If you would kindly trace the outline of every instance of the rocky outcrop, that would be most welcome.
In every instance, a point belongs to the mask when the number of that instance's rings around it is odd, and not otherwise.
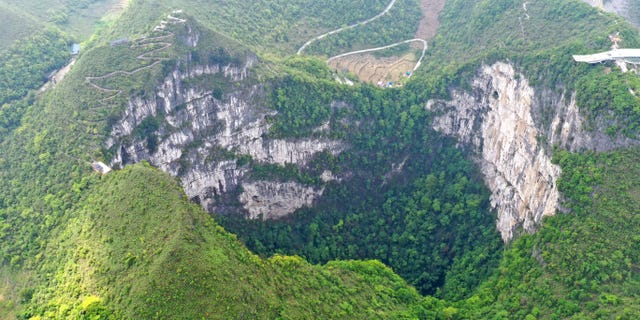
[[[533,106],[534,91],[523,78],[516,80],[514,69],[510,65],[499,63],[489,67],[482,67],[481,74],[473,83],[474,91],[470,93],[457,91],[452,93],[453,100],[449,102],[429,101],[427,108],[443,113],[436,117],[433,124],[435,129],[448,135],[457,136],[461,144],[472,148],[476,155],[487,185],[492,192],[491,203],[498,211],[498,227],[505,241],[512,239],[520,226],[531,232],[544,216],[554,214],[559,197],[556,187],[556,182],[561,170],[550,162],[550,158],[539,140],[541,133],[534,122],[531,110]]]
[[[218,212],[223,213],[220,207],[219,199],[226,194],[233,193],[241,184],[242,180],[248,171],[248,167],[238,166],[236,160],[227,160],[209,163],[205,163],[198,161],[183,173],[180,176],[185,192],[191,199],[200,204],[209,212]]]
[[[249,214],[248,218],[255,219],[259,218],[266,219],[271,219],[283,217],[303,207],[310,207],[315,199],[321,196],[324,192],[324,188],[317,189],[313,187],[305,186],[295,182],[260,181],[243,184],[243,191],[238,198]]]
[[[629,22],[637,27],[640,27],[640,21],[637,16],[633,15],[632,5],[630,0],[582,0],[592,6],[597,7],[609,12],[615,13],[623,17],[629,21]]]
[[[426,107],[434,112],[433,128],[445,134],[457,137],[459,146],[471,150],[484,175],[485,181],[492,193],[491,203],[498,213],[497,225],[504,241],[509,241],[521,231],[534,232],[544,216],[554,215],[559,207],[560,196],[555,184],[561,172],[559,167],[551,163],[551,145],[557,145],[573,151],[586,149],[602,151],[634,143],[627,138],[618,137],[613,138],[598,129],[588,132],[583,129],[584,120],[572,95],[567,101],[566,94],[560,94],[547,90],[536,92],[522,74],[518,74],[510,64],[496,63],[491,66],[482,66],[472,84],[472,90],[468,92],[457,90],[451,92],[452,101],[430,100]]]
[[[582,0],[592,6],[600,8],[604,8],[604,0]]]
[[[266,118],[274,116],[276,112],[264,106],[264,86],[248,79],[250,68],[258,61],[254,55],[248,54],[243,65],[205,65],[179,66],[169,74],[151,96],[131,98],[120,120],[113,125],[110,139],[105,146],[114,150],[115,155],[110,164],[116,167],[145,160],[165,171],[180,178],[188,196],[209,211],[229,212],[221,204],[221,199],[245,203],[244,207],[250,218],[261,216],[267,218],[282,217],[311,202],[322,194],[321,190],[294,184],[282,184],[270,185],[265,182],[253,182],[249,177],[250,167],[236,160],[241,156],[249,156],[254,163],[285,164],[289,162],[303,167],[319,152],[340,153],[345,147],[342,142],[323,138],[276,139],[269,137],[270,125]],[[193,79],[200,79],[213,76],[215,80],[203,85],[195,85]],[[268,195],[274,195],[274,199],[266,200]],[[226,89],[215,87],[217,82]],[[244,190],[238,199],[239,190]]]
[[[541,138],[546,141],[549,146],[556,145],[564,149],[574,152],[589,150],[601,152],[613,150],[633,145],[637,145],[640,141],[623,135],[617,135],[613,136],[606,133],[606,129],[612,124],[612,115],[598,115],[588,123],[579,110],[574,93],[570,95],[554,93],[550,90],[542,90],[534,97],[532,114],[541,134]],[[587,131],[586,127],[592,128]],[[544,123],[549,123],[548,127]]]

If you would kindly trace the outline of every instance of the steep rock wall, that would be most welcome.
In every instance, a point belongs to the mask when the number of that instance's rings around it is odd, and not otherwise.
[[[611,138],[599,129],[588,133],[583,128],[584,120],[572,95],[568,102],[564,95],[547,90],[535,91],[522,74],[518,74],[511,65],[499,62],[491,66],[481,66],[478,76],[472,81],[472,91],[455,90],[451,92],[452,101],[430,100],[426,107],[434,112],[433,127],[444,134],[457,137],[460,146],[472,150],[484,176],[485,181],[492,193],[491,203],[498,213],[497,225],[504,241],[509,241],[522,231],[534,232],[544,216],[554,215],[559,207],[560,195],[555,184],[561,172],[559,167],[551,163],[551,145],[557,145],[573,151],[586,150],[604,151],[638,142],[623,137]]]
[[[238,198],[248,212],[251,219],[256,219],[261,217],[276,218],[283,217],[296,210],[303,207],[310,207],[315,199],[323,194],[324,188],[317,189],[313,187],[304,186],[294,182],[284,182],[258,181],[256,182],[243,184],[243,191]]]
[[[180,177],[187,195],[210,212],[214,211],[223,213],[235,211],[221,205],[221,199],[238,202],[239,191],[244,190],[240,195],[248,199],[265,198],[268,190],[283,190],[282,183],[263,181],[256,185],[248,176],[251,170],[248,165],[239,165],[235,158],[240,155],[250,156],[253,161],[259,163],[281,164],[290,163],[303,166],[319,152],[324,150],[336,155],[345,148],[343,142],[322,138],[294,139],[267,139],[270,126],[265,118],[277,114],[263,105],[265,93],[264,86],[248,80],[249,70],[258,61],[254,55],[248,55],[244,65],[200,65],[177,69],[167,76],[151,97],[134,97],[130,99],[120,120],[113,125],[106,147],[116,151],[110,165],[117,167],[145,160],[174,176]],[[323,189],[316,189],[291,182],[285,185],[290,190],[297,190],[290,196],[277,197],[269,201],[253,202],[245,207],[249,217],[277,218],[291,213],[300,207],[310,205],[312,201],[322,195]],[[220,76],[219,80],[227,89],[222,96],[214,94],[215,87],[190,85],[188,80],[209,75]],[[142,136],[136,132],[144,131],[145,122],[155,123],[157,127],[152,133]]]

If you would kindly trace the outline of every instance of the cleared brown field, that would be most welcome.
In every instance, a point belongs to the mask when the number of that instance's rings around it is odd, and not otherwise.
[[[413,52],[398,56],[378,58],[369,53],[357,54],[336,59],[329,62],[329,66],[336,71],[341,72],[346,70],[356,75],[362,81],[375,84],[392,82],[397,83],[402,82],[407,76],[406,72],[412,71],[417,61],[417,57]]]
[[[330,60],[328,65],[337,72],[348,71],[354,74],[362,81],[377,84],[387,84],[392,81],[396,85],[406,79],[409,72],[415,67],[418,57],[415,53],[411,52],[398,56],[379,58],[370,53],[355,54]],[[444,6],[446,0],[421,0],[421,8],[423,17],[418,26],[414,38],[427,40],[431,39],[436,33],[439,26],[439,22],[438,17]],[[415,49],[422,49],[422,45],[418,42],[414,42],[409,45]]]

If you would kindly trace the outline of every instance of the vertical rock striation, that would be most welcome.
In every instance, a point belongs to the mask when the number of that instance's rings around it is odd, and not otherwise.
[[[243,185],[243,191],[238,198],[248,212],[251,219],[263,218],[264,219],[278,218],[283,217],[300,208],[305,207],[310,207],[315,199],[323,194],[324,188],[317,189],[313,187],[304,186],[294,182],[279,182],[260,181],[252,183],[247,183]]]
[[[291,163],[303,167],[319,152],[340,153],[344,148],[344,143],[326,138],[288,139],[268,138],[270,126],[266,118],[276,115],[275,111],[264,107],[264,86],[248,79],[250,68],[257,62],[257,58],[251,54],[245,57],[245,65],[200,65],[178,68],[168,75],[151,96],[130,98],[121,119],[113,125],[111,135],[105,146],[116,153],[110,164],[116,167],[145,160],[181,179],[186,194],[210,212],[236,211],[242,207],[226,210],[219,200],[225,199],[231,202],[242,202],[250,218],[276,218],[284,216],[304,206],[308,206],[325,191],[293,182],[285,183],[266,181],[255,182],[250,180],[250,165],[238,165],[237,156],[250,156],[255,163],[282,164]],[[216,80],[204,85],[193,85],[191,79],[200,79],[204,76],[212,76]],[[216,82],[225,89],[216,90]],[[273,199],[267,201],[268,195],[275,195]]]
[[[451,92],[452,101],[432,100],[427,103],[427,108],[434,112],[433,127],[444,134],[457,137],[460,146],[472,150],[483,173],[485,181],[492,193],[491,203],[498,213],[497,225],[504,241],[509,241],[522,231],[534,232],[544,216],[554,215],[559,207],[560,196],[556,186],[560,171],[559,167],[551,163],[551,145],[557,145],[573,151],[586,149],[600,151],[628,145],[634,141],[621,137],[611,138],[599,129],[589,133],[583,130],[583,120],[573,97],[566,101],[565,95],[543,90],[536,93],[522,74],[517,74],[511,65],[498,62],[491,66],[481,66],[478,76],[473,80],[470,92],[455,90]]]

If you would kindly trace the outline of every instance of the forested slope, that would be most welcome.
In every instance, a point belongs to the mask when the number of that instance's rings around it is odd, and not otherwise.
[[[243,314],[264,318],[306,318],[310,313],[330,317],[394,317],[410,311],[409,306],[420,302],[422,298],[400,278],[378,262],[335,262],[323,267],[313,267],[299,258],[278,256],[265,261],[250,253],[236,240],[186,199],[173,180],[145,166],[131,168],[99,179],[90,169],[90,160],[102,157],[102,145],[110,115],[122,110],[117,105],[125,97],[155,84],[143,80],[159,77],[172,62],[153,64],[173,55],[185,54],[173,43],[149,61],[137,58],[146,51],[163,48],[153,44],[135,49],[106,45],[87,49],[64,81],[42,95],[22,102],[20,113],[3,134],[1,143],[0,176],[3,186],[1,199],[3,276],[9,285],[2,288],[1,310],[6,317],[55,319],[64,318],[191,318],[201,316],[232,318]],[[86,77],[128,69],[128,75],[95,82],[110,89],[98,90]],[[203,40],[231,47],[220,38]],[[116,95],[110,90],[124,90],[122,95]]]
[[[558,216],[546,219],[542,228],[537,234],[524,236],[513,242],[507,250],[498,270],[491,279],[482,284],[476,294],[468,299],[454,304],[466,318],[527,319],[554,319],[559,318],[582,319],[636,319],[640,314],[637,269],[639,265],[638,254],[638,193],[640,185],[636,177],[638,148],[599,154],[572,154],[560,151],[555,159],[564,169],[560,188],[567,197],[566,205],[571,206],[572,214]]]
[[[3,22],[3,29],[0,38],[0,59],[2,63],[0,69],[0,136],[8,130],[17,126],[24,110],[24,102],[16,102],[14,106],[8,103],[24,98],[29,92],[33,94],[49,80],[53,72],[70,63],[72,57],[71,44],[87,41],[100,24],[105,25],[119,9],[119,1],[114,0],[40,1],[22,1],[2,0],[0,4],[0,18]],[[33,101],[33,97],[28,97],[27,101]]]
[[[29,303],[32,307],[22,311],[22,317],[41,315],[45,318],[66,319],[113,319],[168,318],[175,319],[247,317],[265,319],[279,318],[302,319],[312,314],[318,317],[344,317],[364,319],[374,317],[392,318],[410,314],[409,306],[420,301],[419,295],[388,268],[378,262],[335,262],[322,266],[313,266],[298,257],[277,256],[264,260],[251,253],[232,235],[222,229],[200,208],[189,202],[173,179],[146,164],[139,164],[101,178],[95,174],[86,181],[82,200],[68,216],[69,220],[50,241],[38,273],[55,275],[45,291],[38,287],[27,288],[22,294],[23,303]]]
[[[0,50],[7,48],[16,40],[26,36],[32,32],[42,27],[39,21],[18,9],[0,1],[0,17],[5,23],[6,28],[3,28],[3,34],[0,38]]]
[[[629,46],[637,44],[638,32],[614,16],[602,14],[578,1],[541,1],[528,4],[513,0],[447,1],[441,17],[441,29],[431,45],[429,61],[403,88],[383,90],[361,82],[349,87],[338,83],[321,58],[289,56],[305,41],[320,33],[376,15],[388,2],[295,1],[217,2],[173,0],[164,2],[134,1],[114,24],[97,31],[64,81],[46,92],[15,101],[29,85],[7,81],[5,88],[19,93],[8,97],[0,115],[0,269],[0,315],[20,319],[259,318],[269,319],[342,318],[454,319],[495,318],[638,318],[638,209],[637,149],[574,153],[547,145],[562,173],[558,183],[566,213],[545,219],[535,234],[525,235],[506,245],[500,241],[489,196],[472,151],[428,126],[436,115],[423,107],[429,99],[445,99],[456,90],[468,90],[480,66],[506,60],[538,91],[572,97],[595,129],[637,137],[637,75],[623,74],[612,65],[592,66],[574,64],[569,55],[608,48],[607,34],[619,30]],[[275,221],[247,220],[237,197],[243,188],[215,198],[224,215],[208,214],[184,195],[180,173],[196,165],[186,160],[203,150],[210,151],[203,163],[228,162],[248,183],[298,184],[325,192],[310,206]],[[254,118],[263,117],[266,129],[259,139],[295,142],[304,139],[332,139],[344,145],[338,152],[320,151],[303,163],[276,163],[214,144],[223,127],[220,122],[198,131],[198,121],[176,121],[176,114],[194,109],[203,100],[214,106],[243,101]],[[114,129],[133,105],[145,117],[135,120],[130,135],[118,137],[124,148],[128,143],[146,152],[160,152],[162,143],[176,145],[180,154],[175,162],[175,179],[145,163],[127,165],[103,177],[91,172],[90,161],[97,159],[110,162],[121,149],[107,146]],[[402,22],[391,32],[385,21],[320,43],[309,53],[324,54],[397,40],[417,20],[416,1],[399,1],[399,10],[384,19]],[[172,106],[171,95],[183,89],[195,98]],[[168,78],[179,86],[158,97]],[[217,109],[206,109],[198,119],[224,113]],[[161,101],[151,114],[147,105],[138,101]],[[169,140],[182,130],[189,142]],[[127,38],[123,45],[111,45],[111,40]],[[33,60],[30,56],[11,55],[11,59]],[[50,42],[61,47],[67,44],[55,37]]]
[[[24,38],[28,38],[31,32],[52,28],[59,29],[79,41],[83,41],[90,37],[101,20],[106,23],[106,17],[120,11],[124,2],[119,0],[53,0],[43,1],[27,0],[23,1],[7,0],[1,0],[0,4],[5,23],[5,31],[0,37],[0,50],[4,49],[14,41]]]
[[[626,48],[637,48],[640,44],[637,30],[619,16],[603,12],[580,1],[540,1],[533,3],[511,0],[482,1],[473,6],[464,1],[447,1],[440,18],[441,24],[438,35],[431,41],[426,62],[430,65],[420,70],[429,72],[415,80],[416,87],[410,89],[417,90],[421,87],[431,88],[428,92],[446,97],[450,85],[469,86],[467,82],[480,64],[491,64],[496,61],[512,61],[533,85],[543,90],[551,90],[563,94],[570,94],[575,91],[580,107],[589,120],[592,127],[609,125],[611,134],[620,133],[630,136],[637,136],[640,119],[637,106],[638,101],[627,89],[636,87],[637,78],[621,73],[617,68],[609,75],[608,66],[602,67],[575,63],[571,55],[604,51],[609,50],[612,44],[607,36],[618,33],[623,40],[621,45]],[[547,117],[551,117],[547,110],[541,110]]]

